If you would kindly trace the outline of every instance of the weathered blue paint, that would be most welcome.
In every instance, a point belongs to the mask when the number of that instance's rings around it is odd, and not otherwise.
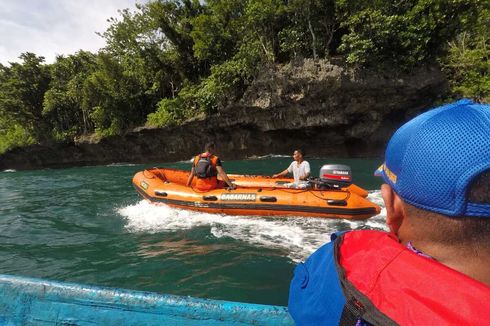
[[[285,307],[242,303],[168,295],[162,295],[154,293],[60,282],[6,275],[0,275],[0,325],[139,325],[290,325],[294,324]]]

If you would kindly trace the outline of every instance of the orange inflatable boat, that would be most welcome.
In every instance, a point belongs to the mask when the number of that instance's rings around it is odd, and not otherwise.
[[[212,213],[222,213],[232,215],[285,216],[303,216],[354,219],[366,219],[380,213],[380,207],[366,199],[367,191],[352,184],[343,188],[335,189],[319,189],[315,187],[304,189],[296,189],[288,188],[293,179],[275,179],[263,176],[228,174],[229,178],[238,186],[233,190],[222,188],[204,192],[185,186],[190,172],[166,168],[153,168],[136,173],[133,179],[133,184],[137,192],[145,199],[155,204],[164,204],[179,208],[195,210]]]

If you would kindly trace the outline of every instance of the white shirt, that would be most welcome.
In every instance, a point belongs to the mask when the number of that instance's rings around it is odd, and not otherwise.
[[[294,183],[299,185],[300,184],[305,182],[306,181],[300,180],[300,177],[302,177],[306,176],[306,174],[310,173],[310,166],[308,162],[306,161],[302,161],[300,165],[295,161],[293,161],[290,165],[287,170],[288,172],[293,174],[294,182]]]

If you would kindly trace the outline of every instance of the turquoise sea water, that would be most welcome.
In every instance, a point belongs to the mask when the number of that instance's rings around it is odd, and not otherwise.
[[[365,229],[384,229],[384,212],[366,221],[355,221],[292,217],[263,218],[199,213],[149,204],[138,197],[131,184],[131,178],[137,171],[154,166],[163,166],[190,169],[189,161],[171,164],[147,164],[143,165],[115,164],[105,166],[29,171],[4,171],[0,173],[0,273],[37,277],[57,280],[216,299],[279,305],[287,305],[288,287],[295,265],[307,257],[322,244],[329,241],[329,235],[336,230]],[[323,163],[345,163],[352,167],[355,183],[370,191],[370,200],[382,204],[378,188],[382,181],[373,176],[373,172],[381,162],[377,160],[341,159],[309,159],[313,174],[317,174]],[[271,175],[286,168],[291,161],[291,157],[275,157],[271,156],[252,160],[236,161],[224,161],[224,168],[228,173],[259,174]]]

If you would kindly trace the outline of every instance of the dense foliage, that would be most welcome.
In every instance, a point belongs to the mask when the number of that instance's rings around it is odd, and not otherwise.
[[[15,146],[52,141],[67,141],[92,134],[103,136],[120,134],[139,125],[161,126],[177,124],[199,115],[209,115],[239,99],[262,67],[302,58],[327,58],[340,55],[354,69],[368,68],[382,70],[387,66],[396,66],[407,72],[417,66],[438,60],[443,66],[453,87],[453,97],[465,96],[480,101],[490,101],[490,35],[488,2],[477,0],[407,0],[399,1],[377,0],[207,0],[155,0],[138,6],[136,11],[122,10],[117,18],[110,18],[111,26],[101,35],[107,42],[107,46],[96,54],[82,51],[68,56],[59,56],[53,64],[46,64],[43,58],[27,52],[20,56],[21,62],[0,67],[0,153]]]
[[[490,3],[487,7],[482,8],[477,20],[473,27],[467,29],[456,36],[449,44],[449,54],[441,58],[441,60],[452,85],[453,92],[455,97],[465,97],[472,98],[480,102],[490,103]]]

